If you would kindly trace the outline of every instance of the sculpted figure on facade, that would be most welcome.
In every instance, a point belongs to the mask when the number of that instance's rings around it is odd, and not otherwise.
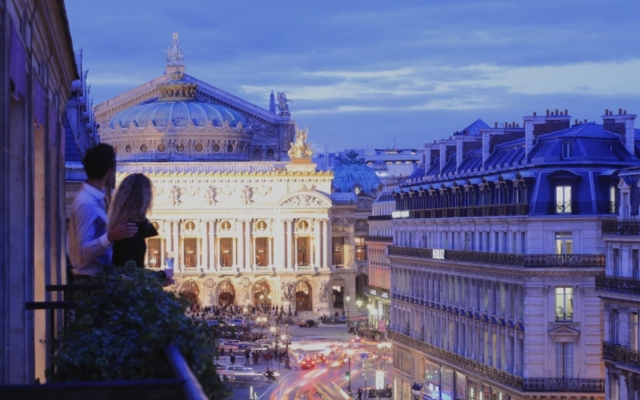
[[[253,200],[252,199],[252,189],[250,186],[246,186],[242,189],[241,194],[241,198],[245,206],[247,206],[251,204]]]
[[[292,100],[287,98],[286,94],[283,92],[278,92],[277,95],[278,107],[283,115],[288,114],[289,114],[289,110],[288,103],[293,102]]]
[[[177,206],[181,203],[181,199],[180,198],[182,189],[176,186],[173,186],[170,190],[170,200],[173,206]]]
[[[332,230],[337,232],[346,230],[348,226],[347,222],[343,219],[339,218],[333,218],[332,221]]]
[[[184,57],[184,51],[180,48],[178,40],[178,33],[173,33],[173,40],[171,46],[165,51],[167,58],[168,65],[173,66],[182,65]]]
[[[282,295],[281,300],[284,304],[285,301],[292,302],[294,297],[293,294],[294,287],[294,283],[292,282],[282,282],[281,285],[281,289]]]
[[[217,192],[215,187],[211,186],[210,186],[205,193],[205,199],[208,203],[211,206],[215,205],[216,201],[217,203],[216,196]]]
[[[319,282],[318,283],[318,289],[320,302],[328,302],[328,297],[329,299],[328,292],[327,281],[321,281]]]
[[[309,158],[313,156],[313,151],[307,142],[306,142],[308,134],[308,127],[303,130],[296,130],[295,138],[294,142],[290,142],[290,148],[288,154],[291,159],[298,158]]]

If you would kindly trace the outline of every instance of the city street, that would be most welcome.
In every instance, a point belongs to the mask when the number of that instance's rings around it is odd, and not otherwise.
[[[354,341],[355,336],[347,334],[345,324],[323,326],[311,328],[289,327],[289,333],[293,336],[289,351],[292,370],[285,370],[282,364],[279,372],[277,362],[269,366],[280,374],[278,381],[274,383],[262,382],[230,382],[233,393],[233,400],[249,399],[252,392],[257,394],[256,398],[277,400],[298,399],[302,400],[321,399],[329,400],[338,399],[348,399],[347,393],[349,381],[346,375],[349,368],[349,362],[345,363],[340,362],[346,355],[345,347],[350,345],[353,350],[351,357],[351,388],[355,399],[358,388],[374,388],[375,382],[376,370],[384,370],[384,385],[390,383],[391,360],[390,351],[386,351],[386,360],[383,360],[383,353],[379,350],[375,341]],[[304,355],[315,355],[318,351],[328,353],[332,348],[338,360],[332,367],[330,362],[320,363],[310,369],[301,369],[299,361]],[[256,372],[265,371],[266,365],[253,366]],[[367,398],[366,390],[362,398]]]

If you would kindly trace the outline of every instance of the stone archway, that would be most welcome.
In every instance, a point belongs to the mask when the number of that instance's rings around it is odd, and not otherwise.
[[[228,280],[227,280],[220,283],[218,287],[218,304],[221,306],[225,306],[234,304],[236,299],[236,295],[235,288],[232,283]]]
[[[253,304],[259,306],[271,307],[272,301],[271,287],[267,281],[263,279],[255,283],[252,288]]]
[[[368,276],[364,274],[360,274],[355,277],[356,294],[356,299],[360,299],[364,301],[365,298],[368,293],[365,293],[365,288],[368,287]]]
[[[182,287],[181,291],[188,300],[190,304],[195,305],[201,304],[199,299],[200,291],[198,285],[193,281],[189,281],[184,283]]]
[[[308,311],[313,311],[312,294],[312,289],[310,284],[306,281],[302,281],[296,284],[295,292],[296,310],[297,312]]]

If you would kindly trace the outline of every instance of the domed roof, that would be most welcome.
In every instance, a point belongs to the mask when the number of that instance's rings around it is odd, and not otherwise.
[[[374,170],[365,165],[363,158],[357,158],[357,154],[353,150],[348,153],[346,158],[340,158],[340,164],[333,169],[334,177],[332,185],[336,192],[351,192],[356,191],[356,186],[360,193],[374,195],[381,187],[382,183]]]
[[[126,129],[132,122],[135,126],[142,127],[150,123],[158,127],[165,127],[170,121],[176,126],[187,126],[190,120],[196,126],[204,127],[210,122],[215,126],[223,126],[226,122],[231,127],[236,127],[238,123],[246,124],[245,118],[237,112],[216,104],[199,101],[195,98],[196,85],[182,80],[173,80],[159,86],[162,96],[124,110],[114,115],[110,121],[110,126],[113,130],[118,126]]]

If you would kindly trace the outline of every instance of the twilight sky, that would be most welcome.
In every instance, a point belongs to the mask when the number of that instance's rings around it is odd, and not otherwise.
[[[392,146],[422,148],[423,143],[447,137],[480,118],[491,125],[496,121],[521,123],[522,116],[551,109],[568,109],[573,118],[600,121],[605,108],[640,113],[640,1],[542,0],[469,1],[333,0],[310,1],[216,0],[114,0],[104,1],[66,0],[66,5],[75,49],[84,48],[84,69],[88,69],[94,105],[163,74],[166,61],[163,51],[170,45],[172,32],[178,32],[188,74],[267,109],[270,91],[284,91],[293,102],[289,109],[300,127],[309,126],[309,139],[319,151]]]

